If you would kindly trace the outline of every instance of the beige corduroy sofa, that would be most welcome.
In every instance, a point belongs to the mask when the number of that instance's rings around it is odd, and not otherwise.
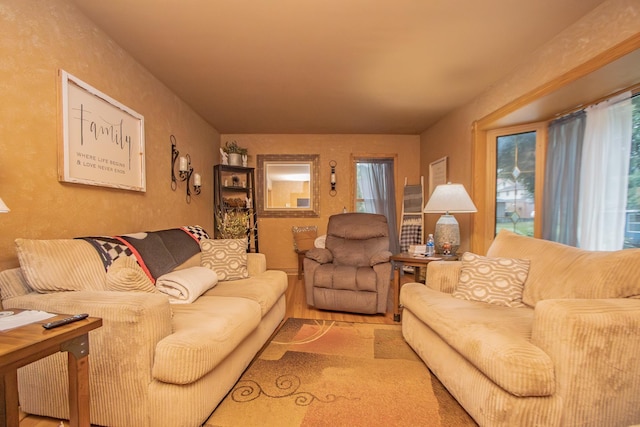
[[[168,295],[155,292],[140,292],[132,282],[132,290],[111,291],[113,269],[107,271],[93,247],[86,240],[66,239],[42,241],[18,239],[16,243],[21,267],[0,272],[0,290],[4,310],[15,308],[41,310],[57,313],[86,313],[103,319],[103,326],[90,333],[90,371],[91,423],[102,426],[151,427],[200,426],[233,386],[255,355],[267,341],[284,318],[287,278],[284,272],[267,270],[264,254],[246,253],[247,278],[221,281],[189,304],[170,304]],[[68,419],[66,355],[58,353],[20,369],[18,373],[20,404],[25,413]],[[135,281],[139,272],[125,269],[119,271],[120,288],[126,288],[126,280]],[[205,252],[194,255],[177,267],[176,271],[200,265]],[[163,246],[154,244],[153,250]]]
[[[401,288],[401,303],[404,307],[402,328],[405,339],[457,400],[481,426],[627,426],[640,423],[640,255],[640,248],[611,252],[590,252],[548,241],[521,236],[507,231],[500,231],[485,257],[530,260],[522,297],[523,307],[506,307],[451,296],[460,281],[463,262],[433,262],[428,265],[426,284],[408,283]]]

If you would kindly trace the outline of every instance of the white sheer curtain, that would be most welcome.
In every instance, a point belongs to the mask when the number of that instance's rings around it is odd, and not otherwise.
[[[590,250],[615,250],[622,249],[624,242],[625,214],[627,199],[628,176],[630,156],[632,127],[632,107],[629,93],[624,93],[599,104],[586,108],[587,117],[582,155],[582,164],[580,177],[579,224],[578,235],[579,247]]]

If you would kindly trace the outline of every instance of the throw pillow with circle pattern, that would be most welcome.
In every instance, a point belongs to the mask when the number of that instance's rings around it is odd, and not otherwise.
[[[248,273],[247,264],[246,240],[242,239],[204,239],[200,241],[201,253],[201,266],[206,267],[212,270],[217,274],[219,281],[243,279],[249,277]]]
[[[490,258],[467,252],[462,255],[462,266],[457,287],[452,296],[457,298],[494,304],[509,307],[525,307],[522,298],[524,284],[528,275],[530,261],[524,259],[502,258]]]

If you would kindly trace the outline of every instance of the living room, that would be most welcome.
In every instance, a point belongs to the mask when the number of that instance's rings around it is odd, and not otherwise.
[[[219,131],[82,12],[75,1],[55,0],[51,1],[7,1],[0,5],[0,15],[3,21],[2,54],[2,92],[4,119],[0,129],[2,151],[0,172],[1,198],[12,211],[0,216],[0,270],[19,267],[14,242],[16,238],[49,239],[96,235],[110,235],[196,224],[213,231],[213,166],[221,162],[219,148],[232,139],[249,150],[249,166],[256,166],[257,154],[320,154],[320,215],[316,218],[283,219],[265,218],[260,220],[260,246],[270,268],[294,275],[298,267],[290,230],[292,225],[316,225],[322,234],[330,216],[352,206],[351,154],[384,154],[397,159],[396,194],[400,194],[405,177],[411,183],[429,176],[429,164],[446,156],[448,161],[448,181],[464,184],[479,208],[478,215],[460,215],[461,249],[485,253],[490,241],[486,231],[483,193],[489,185],[481,178],[486,158],[478,154],[487,132],[503,119],[543,97],[640,47],[640,2],[633,0],[605,0],[528,55],[514,68],[480,94],[416,133],[335,133],[307,132],[287,133]],[[58,169],[60,144],[60,69],[68,72],[145,116],[146,192],[141,192],[60,182]],[[186,203],[184,183],[179,183],[175,192],[170,186],[171,135],[181,153],[189,153],[194,170],[202,176],[202,192]],[[337,195],[329,195],[330,160],[336,161]],[[425,215],[426,228],[432,230],[439,215]],[[551,118],[533,115],[522,122]]]
[[[448,181],[463,183],[472,196],[481,189],[474,188],[472,124],[517,101],[518,107],[554,82],[598,56],[606,55],[618,45],[637,36],[634,1],[607,1],[527,57],[523,63],[473,101],[455,110],[421,133],[412,135],[256,135],[222,134],[195,112],[99,29],[71,2],[27,2],[7,8],[5,32],[9,35],[3,38],[4,57],[11,58],[4,67],[5,124],[3,130],[2,198],[12,211],[0,223],[0,268],[17,266],[12,243],[16,237],[48,238],[159,229],[178,224],[199,224],[209,230],[213,228],[212,207],[212,165],[220,163],[218,146],[235,139],[249,147],[250,161],[255,166],[256,155],[277,150],[310,153],[321,147],[320,182],[329,182],[329,160],[337,160],[338,194],[332,198],[325,187],[321,188],[321,215],[311,223],[323,228],[329,215],[351,205],[349,153],[392,153],[398,156],[398,181],[416,182],[422,176],[428,177],[429,163],[446,156],[448,160]],[[143,114],[145,121],[147,193],[62,183],[58,179],[57,162],[59,146],[58,91],[60,69],[65,70],[122,103]],[[180,152],[190,154],[195,172],[202,174],[203,192],[186,205],[182,191],[171,191],[169,179],[170,135],[175,135]],[[273,220],[265,223],[260,233],[272,233],[262,238],[270,267],[294,271],[297,263],[289,231],[291,222]],[[473,248],[472,241],[479,242],[477,226],[471,236],[471,221],[478,221],[477,216],[461,215],[461,249]],[[438,216],[426,215],[427,228],[432,228]],[[69,215],[68,206],[75,206],[74,215]],[[27,31],[23,22],[32,23]]]

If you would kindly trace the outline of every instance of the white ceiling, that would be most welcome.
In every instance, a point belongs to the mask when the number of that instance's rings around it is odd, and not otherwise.
[[[87,16],[221,133],[338,133],[419,134],[451,110],[472,100],[509,72],[527,56],[604,1],[602,0],[110,0],[72,0]]]

